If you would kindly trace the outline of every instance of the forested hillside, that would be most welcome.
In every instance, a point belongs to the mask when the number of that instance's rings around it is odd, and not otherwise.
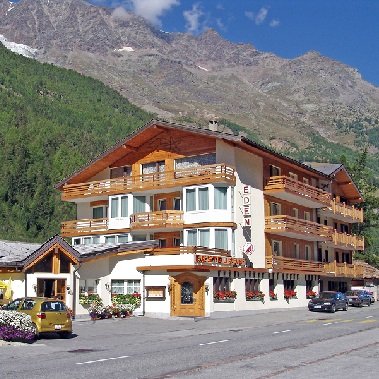
[[[97,154],[152,118],[149,114],[132,105],[124,98],[98,81],[81,75],[71,70],[61,69],[49,64],[43,64],[10,52],[0,43],[0,227],[0,239],[8,239],[34,241],[41,241],[60,231],[60,221],[75,218],[75,208],[60,201],[60,195],[54,188],[54,184],[77,169]]]

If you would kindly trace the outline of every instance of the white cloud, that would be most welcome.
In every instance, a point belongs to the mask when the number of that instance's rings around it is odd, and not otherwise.
[[[186,21],[186,31],[190,33],[195,33],[199,32],[201,25],[200,18],[205,15],[204,14],[200,7],[199,3],[193,5],[191,10],[187,10],[183,12],[183,15]]]
[[[245,16],[255,23],[257,25],[261,25],[265,20],[268,14],[268,8],[263,7],[259,9],[259,10],[256,14],[250,11],[245,11]]]
[[[113,12],[112,11],[112,16],[113,18],[122,20],[127,21],[131,17],[130,13],[126,12],[128,11],[124,9],[124,8],[120,6],[120,7],[115,8]]]
[[[258,12],[255,18],[255,23],[258,25],[262,24],[265,20],[267,16],[268,12],[268,9],[263,7],[258,11]]]
[[[275,19],[274,19],[270,21],[269,26],[275,28],[273,27],[278,27],[280,25],[280,21]]]
[[[180,5],[180,0],[130,0],[130,5],[133,12],[149,21],[156,26],[161,26],[160,18],[165,12],[169,10],[174,6]]]

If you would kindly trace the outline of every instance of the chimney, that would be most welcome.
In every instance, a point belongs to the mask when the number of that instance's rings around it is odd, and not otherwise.
[[[209,130],[214,131],[218,131],[218,121],[216,119],[212,119],[210,120],[209,121],[209,127],[208,125]]]

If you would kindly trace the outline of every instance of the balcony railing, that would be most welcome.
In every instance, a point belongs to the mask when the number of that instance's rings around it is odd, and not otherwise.
[[[351,250],[364,250],[364,237],[337,232],[335,229],[333,236],[333,244],[337,247],[338,247]]]
[[[331,202],[328,207],[322,209],[321,211],[325,213],[330,214],[342,219],[342,220],[346,219],[346,221],[355,222],[363,222],[363,210],[343,203],[339,202],[334,198]]]
[[[204,183],[213,183],[220,182],[235,185],[235,172],[233,168],[224,164],[215,164],[213,165],[199,166],[173,171],[167,171],[141,175],[102,180],[76,184],[68,184],[63,186],[62,200],[69,200],[79,198],[107,195],[126,193],[162,188],[166,188]]]
[[[138,213],[130,215],[130,227],[132,230],[141,229],[164,228],[183,228],[183,211],[171,210],[165,210],[167,211],[148,212]]]
[[[266,256],[266,268],[272,269],[276,271],[283,272],[287,271],[287,272],[291,271],[295,273],[324,273],[324,264],[320,262],[316,262],[310,261],[284,257],[280,256]]]
[[[83,219],[63,222],[61,225],[61,234],[63,237],[83,235],[97,233],[95,232],[108,231],[108,219],[104,218],[99,219]]]
[[[265,232],[268,233],[279,234],[294,238],[317,241],[332,241],[333,231],[331,227],[320,224],[313,222],[292,217],[284,215],[278,215],[276,216],[272,216],[266,217],[265,222]]]
[[[228,250],[198,246],[177,246],[179,247],[163,248],[155,248],[152,254],[155,255],[169,255],[190,254],[197,254],[210,255],[231,256],[231,252]]]
[[[324,206],[329,206],[331,201],[331,195],[330,193],[317,188],[313,186],[285,176],[274,176],[269,178],[264,188],[265,194],[285,200],[305,205],[306,206],[314,208],[318,208]]]
[[[360,265],[351,264],[345,263],[338,263],[335,261],[324,264],[326,265],[324,269],[326,274],[337,277],[345,277],[358,278],[362,278],[364,273],[364,267]]]

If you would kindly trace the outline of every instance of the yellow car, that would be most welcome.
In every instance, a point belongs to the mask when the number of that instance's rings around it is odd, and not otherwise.
[[[41,297],[25,297],[16,299],[3,307],[2,309],[13,310],[30,315],[36,329],[36,337],[38,338],[41,333],[54,332],[58,333],[61,338],[70,338],[72,334],[72,322],[70,313],[64,302],[60,300]]]

